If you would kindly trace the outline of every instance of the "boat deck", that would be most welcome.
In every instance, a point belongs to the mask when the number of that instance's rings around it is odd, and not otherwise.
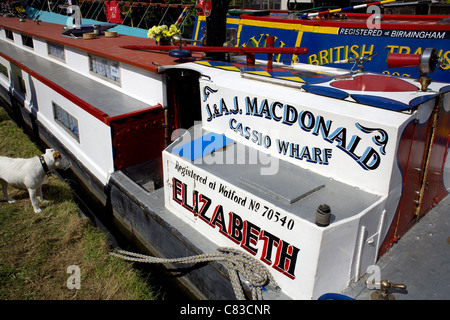
[[[406,290],[393,289],[389,290],[397,300],[445,300],[450,299],[450,260],[449,250],[450,242],[449,232],[450,228],[450,217],[449,213],[450,203],[450,196],[447,196],[414,226],[385,254],[381,257],[377,264],[380,268],[380,278],[388,280],[392,283],[401,283],[406,285]],[[368,276],[367,274],[357,282],[351,284],[344,294],[359,300],[370,300],[374,290],[369,290],[365,283]]]

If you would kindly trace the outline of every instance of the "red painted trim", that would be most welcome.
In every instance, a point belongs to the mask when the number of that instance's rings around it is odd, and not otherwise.
[[[448,151],[444,156],[443,163],[442,161],[441,173],[445,172],[444,171],[444,168],[448,154]],[[450,142],[450,135],[449,133],[447,140],[446,146],[446,150],[449,150]]]
[[[243,54],[252,53],[259,53],[282,54],[296,54],[296,55],[308,53],[308,49],[300,47],[230,47],[208,46],[193,46],[189,45],[187,46],[182,46],[182,50],[183,49],[195,52],[214,52],[237,53]],[[120,48],[138,50],[171,51],[179,48],[172,46],[140,45],[125,45]]]
[[[401,21],[409,21],[413,22],[416,21],[420,21],[439,22],[439,21],[448,16],[428,15],[399,15],[392,14],[388,15],[382,15],[383,17],[383,21],[390,21],[394,24],[397,20],[397,23],[402,24],[403,22]],[[350,14],[346,14],[346,16],[350,19],[363,19],[365,20],[371,16],[371,14],[363,13],[352,13]]]
[[[434,31],[450,31],[450,25],[440,24],[422,24],[418,22],[424,22],[436,23],[447,16],[427,16],[395,15],[383,15],[383,19],[381,23],[381,29],[398,29],[403,30]],[[241,19],[261,21],[290,24],[298,24],[310,26],[323,26],[332,27],[355,28],[367,28],[366,20],[372,15],[366,14],[347,14],[348,20],[327,20],[323,19],[301,20],[297,20],[278,18],[263,16],[259,16],[241,15]],[[362,20],[351,22],[352,18],[356,20]],[[404,22],[409,20],[409,23]]]
[[[99,44],[98,46],[92,48],[87,46],[83,42],[79,41],[84,39],[75,39],[67,38],[75,41],[70,42],[70,45],[67,40],[62,37],[59,39],[55,39],[54,37],[46,36],[45,33],[37,35],[33,33],[24,31],[15,27],[5,26],[4,28],[17,32],[21,34],[27,35],[45,40],[54,43],[77,49],[85,52],[91,54],[107,58],[108,59],[126,63],[133,66],[140,68],[146,69],[152,72],[157,73],[158,66],[148,65],[144,66],[135,60],[122,59],[117,55],[107,51],[103,50],[103,46]]]
[[[163,110],[163,106],[160,104],[156,104],[158,105],[151,106],[147,108],[131,112],[125,114],[117,115],[119,116],[108,117],[106,122],[109,126],[112,121],[118,121],[132,117],[142,114],[146,112],[159,110]]]

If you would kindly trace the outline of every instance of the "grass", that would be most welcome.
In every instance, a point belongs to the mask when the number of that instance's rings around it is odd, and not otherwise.
[[[93,225],[89,219],[80,216],[78,208],[73,200],[72,193],[68,185],[51,174],[43,185],[43,195],[49,202],[41,205],[42,212],[36,215],[31,206],[27,191],[8,188],[9,194],[18,201],[12,204],[7,203],[5,197],[0,192],[0,300],[148,300],[159,299],[158,295],[141,272],[133,268],[132,264],[116,257],[110,256],[107,236]],[[29,158],[43,153],[9,118],[4,109],[0,108],[0,156]],[[73,273],[67,270],[71,266],[78,266],[80,271],[80,289],[69,289],[67,282]]]

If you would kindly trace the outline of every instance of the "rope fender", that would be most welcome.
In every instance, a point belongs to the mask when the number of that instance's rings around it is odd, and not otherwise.
[[[192,263],[211,262],[218,261],[223,262],[228,270],[228,274],[237,300],[245,300],[245,296],[239,280],[238,271],[242,274],[244,278],[248,280],[251,290],[253,300],[263,300],[262,291],[264,286],[270,283],[274,286],[276,290],[280,289],[273,277],[266,267],[249,255],[237,249],[221,247],[217,250],[221,253],[211,254],[202,254],[194,256],[175,258],[160,258],[117,249],[109,254],[129,261],[147,263]]]

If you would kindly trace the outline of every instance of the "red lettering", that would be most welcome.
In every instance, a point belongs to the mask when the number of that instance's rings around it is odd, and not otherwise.
[[[295,280],[295,274],[294,274],[296,263],[297,256],[299,251],[299,249],[282,240],[281,239],[281,244],[278,248],[275,262],[273,266],[275,269],[281,272],[290,278]]]
[[[245,235],[244,240],[241,246],[252,254],[256,255],[259,249],[252,246],[257,245],[258,241],[258,237],[260,233],[261,228],[248,221],[244,221],[245,227]]]
[[[178,196],[182,195],[182,182],[175,178],[172,179],[173,191],[173,200],[180,204],[181,204],[183,199],[182,198],[178,198]]]
[[[197,204],[197,197],[198,191],[195,191],[194,189],[192,196],[192,204],[194,205],[190,206],[187,202],[186,199],[188,199],[187,192],[187,185],[183,183],[182,186],[182,206],[191,212],[196,213],[197,209],[198,211]]]
[[[210,224],[214,227],[217,225],[220,229],[220,232],[227,236],[228,236],[228,233],[226,228],[225,219],[223,211],[223,207],[220,205],[218,205],[215,210]]]
[[[229,215],[230,219],[229,222],[229,226],[228,231],[229,229],[229,235],[231,240],[238,244],[240,244],[243,238],[243,234],[242,231],[244,226],[242,218],[238,215],[233,212],[230,212]]]
[[[209,224],[209,219],[206,215],[206,213],[208,210],[211,204],[211,199],[206,196],[202,194],[200,194],[199,199],[199,203],[203,203],[203,204],[200,209],[198,215],[199,213],[200,218]]]
[[[262,254],[260,259],[267,264],[270,265],[272,264],[272,259],[271,261],[272,253],[272,249],[274,246],[277,247],[279,246],[280,239],[272,234],[265,230],[263,230],[260,234],[259,239],[261,239],[264,241],[263,250]]]
[[[259,250],[258,245],[262,239],[261,253],[260,260],[292,279],[295,279],[295,271],[298,254],[300,250],[287,242],[282,240],[269,232],[250,222],[242,219],[239,215],[231,211],[228,214],[228,229],[223,206],[219,204],[215,208],[211,218],[206,215],[212,203],[211,199],[195,190],[192,193],[192,205],[188,204],[188,186],[181,181],[173,177],[172,179],[173,189],[172,197],[174,201],[189,211],[200,217],[202,221],[207,222],[212,228],[219,227],[219,232],[253,255],[257,255]],[[275,261],[273,262],[273,255]]]

